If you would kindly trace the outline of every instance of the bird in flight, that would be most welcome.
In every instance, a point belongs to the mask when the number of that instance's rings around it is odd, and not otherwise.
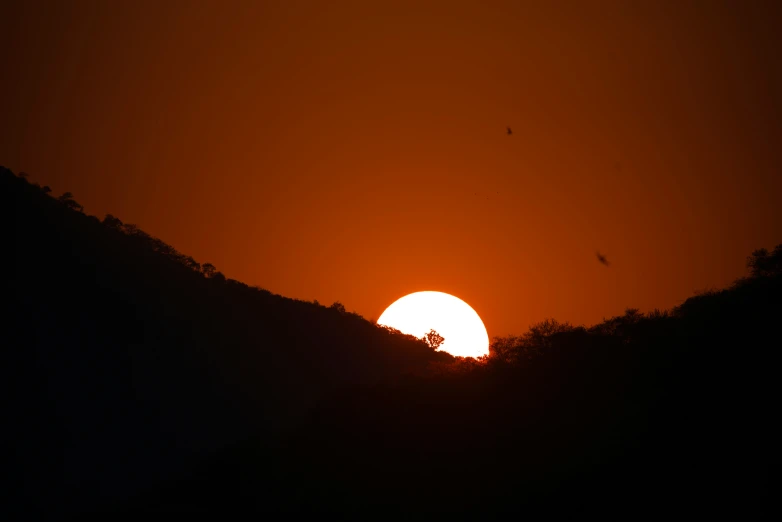
[[[596,254],[598,261],[606,266],[609,266],[609,262],[607,261],[606,257],[598,252]]]
[[[507,127],[507,131],[506,131],[508,136],[512,135],[512,129],[509,127]]]

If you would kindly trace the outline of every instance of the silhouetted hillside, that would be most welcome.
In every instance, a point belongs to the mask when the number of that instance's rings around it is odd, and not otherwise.
[[[389,387],[349,391],[341,399],[319,405],[308,427],[292,438],[281,468],[296,463],[297,475],[286,483],[304,499],[290,507],[310,514],[330,510],[342,513],[407,516],[424,512],[466,518],[502,518],[508,515],[609,513],[632,516],[675,513],[724,514],[733,510],[745,516],[766,511],[771,494],[772,416],[773,353],[779,342],[779,322],[782,315],[782,283],[779,269],[775,275],[748,278],[721,292],[694,297],[670,313],[657,312],[644,316],[634,310],[588,329],[548,321],[516,339],[495,339],[491,357],[485,362],[440,365],[438,373],[407,379]],[[222,490],[209,478],[178,491],[186,499],[194,491],[203,491],[201,506],[219,506],[224,500],[258,509],[256,494],[248,493],[262,488],[262,460],[256,456],[258,445],[247,445],[221,461],[231,470],[214,476],[241,476],[239,483],[222,484]],[[495,348],[504,347],[504,358]]]
[[[335,304],[328,308],[286,298],[225,278],[209,263],[202,265],[142,231],[110,215],[102,221],[85,214],[70,194],[53,198],[47,190],[0,169],[3,205],[10,213],[2,222],[3,237],[12,238],[7,253],[14,259],[3,277],[6,318],[6,382],[10,382],[12,419],[11,438],[20,476],[19,485],[28,510],[58,513],[70,506],[77,510],[141,491],[163,478],[180,476],[196,458],[255,433],[274,438],[293,428],[313,404],[334,389],[359,383],[369,383],[439,360],[452,360],[448,354],[434,352],[416,338],[384,330]]]
[[[782,248],[755,251],[748,261],[749,274],[729,288],[692,297],[672,310],[642,314],[635,309],[588,328],[547,320],[520,336],[493,340],[488,358],[476,361],[435,353],[419,340],[383,330],[335,305],[329,308],[288,299],[232,281],[109,215],[103,222],[82,213],[71,197],[56,199],[6,170],[0,173],[4,206],[13,212],[2,224],[15,261],[3,280],[9,338],[4,378],[11,383],[11,442],[20,476],[17,509],[40,514],[86,514],[140,521],[155,512],[197,512],[221,516],[245,508],[256,514],[285,513],[355,515],[364,519],[436,515],[480,519],[544,513],[620,514],[633,518],[649,514],[724,514],[735,507],[744,517],[768,508],[772,447],[774,360],[782,314]]]

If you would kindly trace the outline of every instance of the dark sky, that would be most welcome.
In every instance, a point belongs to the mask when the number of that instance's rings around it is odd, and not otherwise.
[[[523,332],[530,323],[549,317],[588,325],[634,306],[644,310],[674,306],[697,290],[723,286],[744,273],[744,258],[754,249],[782,242],[782,23],[780,2],[587,2],[453,1],[260,2],[249,1],[3,2],[0,12],[4,44],[0,45],[0,163],[60,192],[71,191],[89,214],[112,213],[234,278],[287,296],[329,304],[337,299],[366,317],[375,319],[395,299],[419,289],[445,291],[466,300],[482,316],[491,336]],[[610,260],[608,268],[596,260],[597,249]]]

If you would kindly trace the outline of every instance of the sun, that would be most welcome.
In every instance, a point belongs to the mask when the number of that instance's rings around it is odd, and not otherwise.
[[[393,303],[385,310],[378,320],[378,324],[394,328],[420,338],[432,328],[445,338],[439,349],[455,356],[474,357],[488,355],[489,340],[487,331],[481,319],[474,309],[461,299],[447,293],[432,291],[421,291],[404,296]]]

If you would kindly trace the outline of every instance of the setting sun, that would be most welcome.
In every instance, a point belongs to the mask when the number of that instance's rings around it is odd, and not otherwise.
[[[467,303],[456,297],[446,293],[431,291],[423,291],[410,294],[399,299],[389,306],[378,319],[378,324],[393,327],[407,334],[421,337],[432,329],[438,332],[445,339],[439,349],[455,356],[478,357],[488,354],[489,339],[487,331],[479,315]]]

